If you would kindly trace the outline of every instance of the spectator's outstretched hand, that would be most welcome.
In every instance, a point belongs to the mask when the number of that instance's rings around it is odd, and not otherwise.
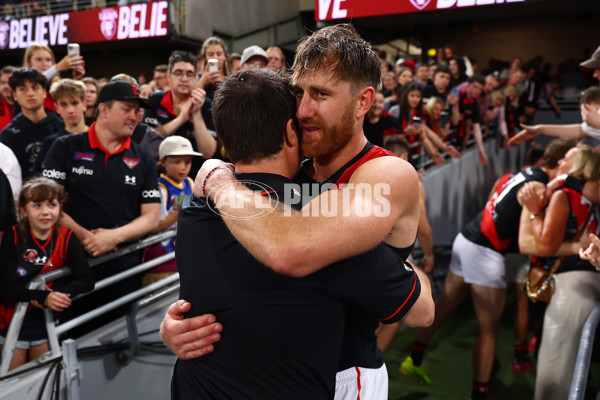
[[[507,142],[509,146],[517,145],[526,141],[533,139],[539,135],[539,126],[537,125],[533,126],[529,126],[522,123],[520,125],[523,130],[519,132]]]
[[[488,160],[487,156],[485,152],[479,152],[479,159],[482,166],[488,165],[487,164]]]
[[[182,360],[186,360],[199,357],[211,353],[214,349],[213,344],[221,339],[220,333],[223,329],[222,325],[216,322],[214,315],[208,314],[186,319],[183,315],[191,309],[191,304],[184,300],[180,300],[175,303],[171,304],[160,326],[160,334],[162,339],[166,346]]]
[[[579,250],[579,255],[581,259],[589,261],[597,270],[600,270],[600,240],[595,234],[590,234],[589,238],[591,242],[587,248],[583,248]]]

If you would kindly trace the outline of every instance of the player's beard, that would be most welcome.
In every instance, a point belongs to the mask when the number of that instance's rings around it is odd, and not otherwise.
[[[318,158],[328,156],[343,148],[351,139],[353,135],[355,123],[353,102],[349,102],[338,122],[332,126],[326,125],[321,121],[315,121],[313,120],[307,121],[307,125],[315,125],[321,128],[321,135],[316,137],[302,136],[302,151],[307,157]],[[302,122],[299,124],[302,126]]]

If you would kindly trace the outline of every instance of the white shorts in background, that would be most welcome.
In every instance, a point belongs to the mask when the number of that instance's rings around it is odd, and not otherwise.
[[[475,284],[487,287],[502,289],[506,289],[505,266],[505,262],[504,257],[501,253],[483,246],[474,243],[468,240],[460,232],[453,242],[452,253],[449,269],[456,275],[463,277],[465,283],[471,284]]]
[[[336,384],[334,400],[388,400],[388,372],[384,363],[380,368],[375,369],[358,367],[352,367],[345,370],[341,371],[336,374]]]

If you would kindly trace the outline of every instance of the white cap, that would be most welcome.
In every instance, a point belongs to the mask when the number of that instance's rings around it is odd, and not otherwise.
[[[265,51],[260,47],[256,45],[252,46],[248,47],[243,51],[241,59],[241,65],[243,65],[251,58],[255,56],[258,56],[263,58],[268,65],[269,59]]]
[[[202,154],[198,152],[194,151],[191,143],[188,139],[181,136],[174,135],[166,138],[162,141],[159,147],[159,158],[164,158],[168,156],[186,155],[197,156],[202,156]]]

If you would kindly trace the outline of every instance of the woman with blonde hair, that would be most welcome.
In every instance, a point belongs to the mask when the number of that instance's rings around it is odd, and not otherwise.
[[[561,248],[561,253],[557,252],[564,242],[579,241],[578,236],[585,240],[590,233],[598,234],[598,209],[591,201],[575,190],[564,187],[555,191],[548,200],[545,185],[537,183],[529,183],[524,186],[523,195],[520,199],[524,205],[521,216],[519,235],[519,246],[522,253],[530,254],[546,257],[546,269],[550,269],[557,262],[555,256],[565,254],[554,275],[554,293],[545,311],[541,344],[538,356],[535,395],[536,400],[564,399],[568,397],[583,325],[600,296],[600,276],[592,264],[578,256],[578,249],[588,244],[573,243],[567,251]],[[579,144],[567,152],[564,158],[559,161],[558,174],[564,174],[588,181],[598,181],[600,177],[600,154],[588,145]]]
[[[68,54],[56,64],[54,54],[48,46],[40,43],[33,43],[26,49],[23,63],[25,67],[30,67],[42,73],[48,81],[48,86],[58,80],[60,72],[70,69],[73,69],[73,79],[80,80],[85,74],[84,61],[82,56],[72,53]],[[46,89],[47,93],[44,103],[44,108],[48,110],[56,112],[56,106],[53,99]]]
[[[49,82],[59,75],[63,71],[73,69],[73,79],[80,80],[85,75],[85,71],[84,67],[85,63],[82,56],[72,53],[68,54],[56,63],[53,51],[46,45],[39,43],[33,43],[26,49],[23,63],[25,67],[32,67],[45,75]]]

